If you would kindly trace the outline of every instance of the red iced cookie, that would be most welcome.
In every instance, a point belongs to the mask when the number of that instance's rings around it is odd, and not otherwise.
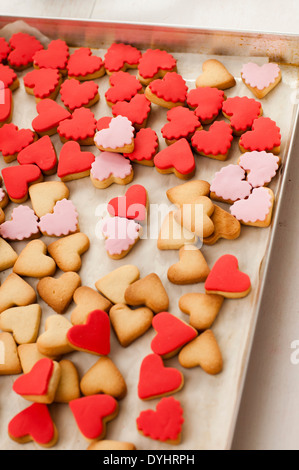
[[[10,88],[11,90],[12,91],[16,89],[19,85],[19,81],[17,75],[13,69],[6,65],[0,64],[0,84],[3,83],[3,87],[6,88]]]
[[[223,91],[216,88],[208,87],[200,87],[195,89],[190,90],[187,96],[187,103],[190,108],[194,109],[195,114],[200,120],[202,124],[208,124],[212,122],[219,114],[222,108],[222,105],[225,99],[225,95]]]
[[[75,350],[76,349],[98,355],[107,355],[110,351],[110,322],[108,314],[101,310],[95,310],[90,312],[88,316],[85,324],[79,325],[75,325],[68,330],[67,335],[67,340]]]
[[[168,312],[160,312],[153,318],[152,323],[153,328],[158,332],[151,342],[151,348],[154,353],[166,358],[174,356],[185,344],[189,342],[197,336],[197,331],[182,320]]]
[[[150,101],[160,105],[167,108],[171,108],[175,106],[181,105],[183,106],[186,100],[188,88],[185,81],[182,76],[175,72],[167,72],[163,78],[154,80],[148,85],[145,91],[145,95]]]
[[[183,179],[187,179],[192,177],[195,171],[195,160],[192,151],[188,142],[184,137],[173,144],[157,153],[154,159],[154,164],[157,170],[162,174],[175,173],[177,177]]]
[[[12,92],[10,88],[6,88],[2,89],[0,87],[0,100],[1,98],[0,105],[0,128],[6,123],[10,123],[10,122],[12,118],[13,109],[13,105]]]
[[[130,45],[125,44],[121,43],[113,43],[108,49],[104,57],[106,71],[109,74],[130,68],[136,68],[142,55],[140,51],[136,48]]]
[[[179,106],[171,109],[167,112],[167,119],[169,122],[162,127],[161,131],[162,135],[168,145],[182,138],[190,139],[196,130],[200,130],[202,127],[200,122],[197,116],[191,111],[187,108]]]
[[[35,69],[27,73],[23,78],[25,89],[29,94],[33,94],[37,101],[47,98],[56,99],[60,87],[61,81],[61,75],[57,69],[49,69],[43,68],[41,69]]]
[[[103,129],[105,129],[109,128],[109,125],[112,119],[112,117],[106,116],[104,116],[97,121],[96,125],[96,129],[99,131]]]
[[[33,57],[37,51],[43,49],[43,46],[38,39],[33,36],[26,33],[19,32],[12,35],[10,39],[9,43],[12,49],[8,56],[8,62],[12,67],[16,69],[21,70],[28,67],[32,65],[33,61]]]
[[[142,411],[136,421],[138,430],[145,436],[152,438],[150,439],[159,440],[171,444],[177,444],[180,442],[180,438],[183,422],[184,424],[183,411],[180,402],[172,397],[165,397],[160,400],[156,407],[156,411],[150,410]]]
[[[41,136],[46,135],[52,135],[57,132],[57,128],[60,122],[70,117],[71,116],[70,112],[60,105],[54,101],[50,99],[44,99],[37,103],[36,107],[38,115],[33,119],[32,124],[33,129]]]
[[[33,64],[35,68],[45,68],[58,69],[62,72],[65,73],[68,60],[69,56],[69,49],[65,41],[59,39],[50,41],[47,49],[36,52],[33,58]]]
[[[207,293],[216,293],[228,298],[237,298],[246,296],[249,292],[251,288],[251,284],[249,276],[238,269],[238,260],[235,256],[227,254],[220,257],[213,266],[205,282],[205,289]]]
[[[261,117],[253,121],[252,130],[244,133],[241,137],[239,141],[239,145],[242,152],[249,151],[266,151],[271,152],[278,155],[280,151],[281,139],[280,129],[274,121],[269,118],[265,117]]]
[[[112,113],[114,117],[121,115],[127,117],[131,122],[136,129],[140,129],[141,127],[145,127],[147,119],[151,109],[151,105],[150,101],[146,98],[144,94],[136,94],[129,102],[123,101],[124,102],[119,101],[114,105],[112,107]]]
[[[67,70],[69,78],[75,78],[79,80],[87,80],[102,77],[105,73],[105,66],[103,61],[100,57],[93,55],[91,49],[86,47],[81,47],[74,52],[70,57],[67,66]]]
[[[111,87],[106,91],[105,96],[107,103],[111,106],[119,101],[129,101],[138,93],[142,92],[143,90],[142,86],[135,76],[131,75],[127,72],[119,71],[111,75],[109,81]]]
[[[107,208],[109,213],[113,216],[124,217],[128,219],[133,219],[139,221],[144,221],[146,217],[147,199],[147,192],[143,186],[137,184],[131,186],[126,192],[124,196],[112,198],[109,202]]]
[[[138,387],[138,396],[140,399],[147,400],[171,394],[176,392],[182,388],[184,383],[184,379],[182,373],[178,370],[174,368],[164,366],[162,358],[155,354],[150,354],[143,359],[140,367]]]
[[[17,159],[20,165],[27,164],[36,164],[45,175],[50,175],[55,173],[57,165],[57,158],[55,149],[53,145],[49,136],[44,136],[34,142],[19,152]]]
[[[21,443],[25,443],[33,440],[38,444],[42,446],[49,447],[55,445],[58,435],[56,427],[51,418],[47,405],[39,403],[34,403],[16,415],[8,424],[8,435],[14,440]]]
[[[7,167],[2,170],[2,174],[5,186],[10,199],[14,202],[21,203],[25,201],[28,197],[28,186],[31,184],[36,183],[42,180],[42,175],[40,170],[37,165],[31,164],[21,165]]]
[[[88,440],[102,439],[106,433],[106,423],[114,418],[118,412],[118,403],[112,396],[104,394],[97,394],[78,398],[70,401],[69,404],[71,410],[73,414],[79,429],[83,436]]]
[[[215,121],[210,127],[208,131],[202,130],[194,133],[191,139],[191,143],[193,147],[199,154],[215,159],[220,160],[224,160],[227,158],[229,150],[231,147],[233,139],[232,130],[230,126],[227,122],[223,121]]]
[[[148,85],[152,80],[159,77],[163,77],[167,72],[176,71],[176,61],[172,55],[166,51],[157,49],[149,49],[144,52],[139,62],[138,69],[138,77],[142,84]]]
[[[230,120],[230,124],[233,130],[234,134],[239,135],[251,128],[254,120],[258,118],[262,113],[262,108],[261,103],[255,100],[256,99],[251,99],[245,96],[241,97],[236,96],[229,98],[223,103],[222,110],[224,116]]]
[[[158,137],[156,133],[153,129],[149,128],[144,128],[137,132],[134,141],[134,150],[130,154],[122,154],[133,162],[142,164],[150,166],[154,166],[153,158],[157,152],[159,145],[158,141]]]
[[[60,89],[60,93],[61,99],[65,106],[71,111],[75,110],[76,108],[93,106],[99,99],[98,86],[94,81],[89,81],[81,83],[75,79],[68,79],[70,80],[65,80]]]
[[[6,38],[0,37],[0,63],[6,60],[8,56],[11,51],[11,49],[9,45],[5,39]]]
[[[19,152],[24,148],[31,144],[36,138],[34,132],[29,129],[18,129],[18,127],[12,123],[4,124],[0,129],[0,151],[2,152],[4,159],[6,163],[10,163],[17,158]]]
[[[93,138],[95,133],[96,127],[96,120],[93,114],[90,109],[83,107],[77,108],[69,118],[59,123],[57,130],[58,133],[62,142],[65,142],[69,140],[73,140],[76,141],[82,145],[93,145]]]
[[[88,176],[90,172],[91,166],[95,159],[95,156],[90,152],[82,152],[79,143],[74,141],[69,141],[64,144],[60,152],[58,165],[57,172],[57,176],[63,181],[68,181]]]

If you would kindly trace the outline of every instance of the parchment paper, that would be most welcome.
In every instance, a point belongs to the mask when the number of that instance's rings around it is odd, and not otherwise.
[[[238,300],[225,300],[218,317],[212,327],[223,355],[224,369],[218,376],[210,376],[198,367],[188,370],[181,367],[176,357],[165,361],[166,365],[178,368],[184,374],[185,384],[182,390],[173,396],[180,401],[184,411],[184,420],[181,444],[175,447],[141,436],[136,429],[136,418],[143,409],[155,409],[158,399],[142,402],[137,395],[137,386],[141,361],[151,352],[150,343],[155,334],[153,328],[127,348],[120,347],[113,330],[111,334],[111,357],[125,378],[128,390],[127,396],[119,402],[119,413],[116,419],[107,424],[106,438],[133,442],[137,449],[225,449],[229,443],[229,435],[238,400],[242,377],[247,357],[248,341],[255,323],[255,304],[258,294],[260,264],[266,252],[271,228],[257,228],[243,226],[240,237],[233,241],[221,240],[212,246],[203,246],[202,251],[210,267],[223,254],[230,253],[238,256],[240,269],[250,276],[253,290],[246,298]],[[181,295],[190,292],[204,292],[204,283],[187,286],[175,286],[167,280],[168,267],[178,261],[178,251],[158,251],[156,238],[141,239],[126,257],[118,261],[111,260],[106,253],[103,240],[97,236],[102,209],[112,197],[123,195],[128,187],[115,184],[104,190],[95,189],[88,177],[68,183],[70,198],[78,209],[80,230],[90,237],[91,247],[82,259],[83,263],[80,273],[82,284],[95,288],[95,282],[105,274],[124,264],[135,264],[140,270],[141,278],[154,271],[159,275],[168,293],[170,301],[169,311],[188,322],[190,318],[179,310],[178,301]],[[281,157],[283,167],[293,122],[294,90],[298,84],[297,71],[287,66],[282,68],[282,81],[262,102],[264,114],[274,120],[280,128],[282,136]],[[202,63],[208,58],[217,57],[236,78],[237,85],[225,92],[227,96],[253,96],[240,79],[240,71],[243,63],[250,59],[245,57],[213,56],[185,53],[174,54],[178,62],[178,70],[186,81],[189,89],[195,88],[195,79],[201,72]],[[12,417],[30,404],[11,390],[16,376],[2,376],[0,380],[0,449],[43,449],[34,443],[19,445],[8,437],[7,426]],[[182,183],[175,175],[161,175],[152,167],[134,164],[134,182],[144,185],[148,192],[150,204],[163,204],[165,213],[173,208],[166,196],[166,189]],[[68,404],[50,404],[50,411],[58,429],[59,439],[54,449],[86,449],[88,444],[79,431]],[[32,119],[36,116],[35,98],[25,92],[22,77],[29,69],[19,75],[21,87],[13,93],[15,107],[12,122],[21,128],[31,128]],[[211,182],[216,171],[230,163],[236,163],[239,156],[238,139],[235,137],[227,162],[221,162],[196,155],[197,170],[194,179],[202,179]],[[167,147],[159,131],[166,121],[166,109],[153,105],[147,125],[157,132],[161,149]],[[99,84],[100,101],[91,108],[97,119],[106,115],[111,116],[111,109],[106,103],[104,95],[109,86],[107,75],[95,81]],[[74,352],[65,356],[74,362],[81,377],[97,360],[96,356],[81,352]],[[37,35],[46,47],[50,40],[20,21],[4,27],[0,34],[8,39],[14,32],[23,31]],[[43,311],[40,333],[44,331],[45,318],[56,313],[42,301],[38,299]],[[57,134],[51,138],[58,155],[62,146],[59,138]],[[158,234],[159,228],[149,215],[149,225],[152,233]],[[11,244],[19,254],[25,245],[25,242],[15,242]],[[270,185],[276,193],[280,178],[280,171]],[[8,221],[15,204],[10,203],[5,212]],[[267,62],[266,58],[253,58],[258,65]],[[0,273],[1,284],[11,270]],[[37,281],[31,278],[25,278],[32,286],[36,287]],[[82,148],[98,154],[96,146]],[[92,51],[103,58],[105,49]],[[72,303],[65,315],[68,319],[74,307]],[[53,238],[41,237],[48,245]],[[0,170],[6,165],[1,157]],[[228,204],[220,204],[224,209],[229,210]],[[59,179],[54,175],[44,180]],[[63,274],[58,269],[55,277]],[[56,101],[61,103],[59,96]]]

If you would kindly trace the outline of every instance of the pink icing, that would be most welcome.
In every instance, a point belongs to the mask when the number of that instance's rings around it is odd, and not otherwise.
[[[245,179],[245,171],[238,165],[231,164],[224,167],[222,167],[220,171],[215,173],[215,175],[210,187],[211,192],[215,192],[217,196],[222,198],[225,200],[229,200],[234,201],[248,197],[251,192],[251,186]]]
[[[94,140],[97,145],[106,148],[116,149],[116,148],[131,144],[132,140],[134,137],[134,128],[131,122],[124,116],[120,115],[110,120],[109,128],[103,129],[99,131],[95,134]]]
[[[254,63],[250,62],[244,65],[241,71],[241,75],[245,82],[245,83],[254,88],[261,90],[267,87],[274,82],[279,75],[280,69],[278,65],[274,63],[267,63],[260,66]]]
[[[76,231],[77,231],[78,219],[78,214],[76,209],[71,200],[63,199],[55,204],[54,208],[53,213],[49,213],[41,217],[40,221],[38,225],[42,233],[46,233],[50,236],[55,236],[59,237],[63,235],[67,235]]]
[[[0,188],[0,202],[5,198],[6,194],[4,190]]]
[[[114,177],[123,179],[130,175],[132,171],[132,166],[128,160],[120,154],[111,152],[103,152],[96,157],[91,167],[91,174],[93,178],[102,181],[108,178],[113,175]]]
[[[265,184],[270,182],[273,177],[274,177],[279,166],[279,157],[267,152],[263,151],[260,152],[256,151],[247,152],[241,156],[239,160],[239,164],[244,170],[248,171],[247,180],[253,188],[266,185]]]
[[[127,250],[133,245],[138,238],[140,234],[139,233],[141,226],[134,221],[121,217],[108,217],[103,223],[102,230],[103,234],[106,239],[105,246],[106,249],[110,255],[118,255]]]
[[[6,239],[19,241],[30,238],[33,235],[39,233],[38,223],[38,219],[33,210],[27,206],[21,205],[12,210],[11,220],[7,221],[0,225],[0,236]]]
[[[263,187],[253,189],[252,194],[246,199],[240,200],[235,202],[230,208],[231,214],[237,218],[238,220],[242,220],[246,223],[250,222],[263,221],[267,216],[272,205],[272,198],[270,193],[268,189]]]

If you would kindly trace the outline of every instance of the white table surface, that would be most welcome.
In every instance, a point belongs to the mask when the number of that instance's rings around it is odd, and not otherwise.
[[[298,393],[299,389],[299,303],[298,299],[299,227],[299,165],[294,159],[291,165],[289,179],[283,201],[283,206],[262,303],[262,308],[257,325],[250,361],[232,447],[233,450],[274,449],[299,449],[299,436],[297,430],[299,407]],[[0,0],[0,15],[59,16],[77,18],[91,18],[105,20],[125,21],[188,25],[205,28],[221,28],[298,34],[299,42],[299,0],[251,0],[250,2],[230,0],[210,0],[205,2],[197,0],[150,0],[25,0]],[[299,144],[296,151],[299,157]]]

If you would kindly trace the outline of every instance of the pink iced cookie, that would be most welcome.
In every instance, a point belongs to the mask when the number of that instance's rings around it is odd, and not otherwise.
[[[271,181],[271,179],[275,176],[278,169],[279,168],[280,158],[271,153],[263,151],[260,152],[257,151],[247,152],[241,156],[239,160],[239,164],[247,173],[247,180],[253,188],[263,186]]]
[[[36,236],[40,234],[38,226],[38,219],[33,210],[29,206],[20,205],[13,210],[11,216],[11,220],[9,220],[0,225],[0,236],[5,239],[18,241],[25,240],[29,239]]]
[[[134,147],[134,128],[131,122],[125,117],[120,115],[111,119],[109,126],[110,127],[99,130],[95,135],[94,140],[95,144],[100,150],[121,153],[129,153],[133,151]]]
[[[280,82],[281,78],[281,73],[280,69],[278,65],[274,63],[267,63],[260,66],[254,63],[250,62],[243,65],[241,72],[241,77],[246,86],[253,92],[256,97],[261,99],[267,94]]]
[[[95,159],[91,167],[91,172],[90,174],[91,180],[95,187],[100,188],[105,188],[109,186],[113,183],[122,184],[128,184],[133,178],[133,169],[130,161],[126,159],[123,155],[116,153],[103,151]]]
[[[78,214],[76,209],[71,200],[63,199],[55,204],[54,208],[53,213],[49,213],[41,217],[38,225],[40,230],[44,235],[58,237],[64,236],[78,231]]]
[[[274,195],[271,189],[263,187],[254,188],[251,195],[246,199],[240,200],[235,202],[230,208],[231,214],[235,217],[242,223],[246,225],[251,225],[261,227],[267,227],[271,223],[271,219],[274,200]]]
[[[109,217],[103,221],[102,232],[105,238],[106,238],[105,247],[109,256],[113,259],[120,259],[124,257],[133,247],[140,237],[141,226],[133,220],[131,220],[121,217]]]
[[[224,167],[222,167],[220,171],[215,173],[214,179],[212,180],[210,188],[210,197],[215,200],[220,201],[231,203],[239,199],[243,199],[249,196],[251,192],[251,186],[248,181],[245,180],[245,171],[238,165],[231,164]]]

